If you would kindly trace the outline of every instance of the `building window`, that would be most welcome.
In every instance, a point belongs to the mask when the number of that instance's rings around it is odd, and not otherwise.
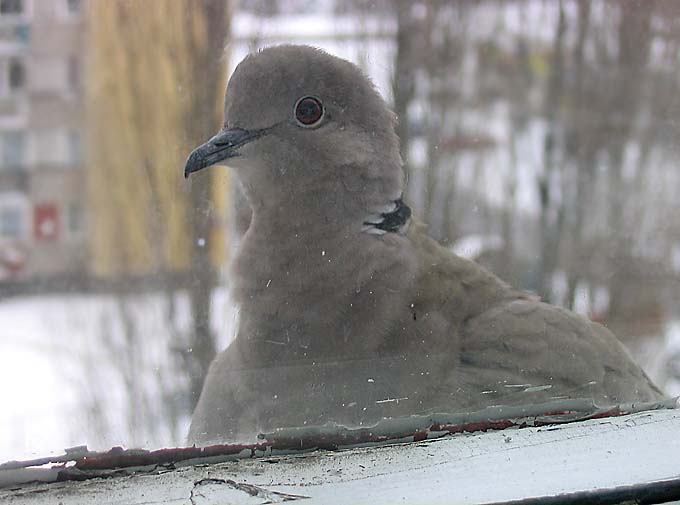
[[[13,15],[22,14],[24,11],[24,4],[23,0],[0,0],[0,15]]]
[[[12,207],[0,208],[0,238],[7,239],[20,239],[23,235],[24,222],[22,213],[20,209]]]
[[[40,72],[32,72],[30,76],[30,87],[31,91],[41,94],[62,94],[71,92],[70,86],[69,65],[69,59],[65,56],[49,56],[35,55],[31,60],[31,64],[32,68],[39,68]]]
[[[26,136],[24,131],[9,131],[2,133],[1,140],[2,155],[0,159],[2,163],[2,167],[10,169],[20,169],[24,167],[26,159]]]
[[[68,209],[67,220],[68,224],[68,228],[69,234],[74,235],[80,234],[83,229],[83,215],[82,206],[80,202],[74,202],[69,202]]]
[[[57,3],[57,12],[63,20],[77,20],[79,19],[83,9],[83,4],[82,0],[53,0],[53,2]]]
[[[76,130],[70,130],[68,137],[70,157],[70,161],[73,165],[77,165],[81,164],[82,160],[82,144],[81,139],[80,132]]]
[[[80,89],[81,81],[81,69],[79,57],[74,55],[68,58],[68,83],[70,91],[77,91]]]
[[[52,203],[37,204],[34,210],[34,235],[37,240],[48,241],[53,241],[57,239],[59,234],[59,215],[56,204]]]
[[[82,4],[81,0],[67,0],[67,9],[69,14],[79,14],[81,10]]]
[[[25,82],[25,71],[23,61],[17,58],[13,58],[9,60],[8,69],[8,81],[10,93],[18,90],[23,89]]]
[[[0,96],[5,97],[10,97],[15,93],[25,88],[26,80],[25,66],[22,58],[12,57],[7,59],[0,59]]]
[[[82,148],[79,133],[77,129],[53,128],[40,128],[32,131],[31,155],[31,162],[37,165],[46,165],[70,168],[76,168],[80,165]]]

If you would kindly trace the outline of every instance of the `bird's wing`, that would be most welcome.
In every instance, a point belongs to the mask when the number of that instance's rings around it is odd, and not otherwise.
[[[513,405],[544,402],[567,398],[590,399],[603,406],[638,401],[651,401],[659,399],[662,395],[630,357],[627,351],[609,330],[566,310],[531,300],[516,300],[496,305],[466,322],[463,326],[459,366],[455,379],[459,386],[470,392],[469,399],[471,408],[493,404]]]

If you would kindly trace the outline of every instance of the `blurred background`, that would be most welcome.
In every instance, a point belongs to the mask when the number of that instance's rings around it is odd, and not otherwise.
[[[371,76],[397,116],[408,180],[406,199],[442,244],[491,268],[509,282],[611,327],[650,375],[669,394],[680,395],[680,3],[674,0],[451,0],[447,1],[359,0],[0,0],[0,400],[0,460],[35,457],[85,443],[91,448],[181,446],[210,360],[233,336],[236,312],[229,299],[229,261],[248,222],[248,208],[227,169],[204,171],[184,182],[182,170],[188,152],[220,128],[224,87],[229,74],[245,54],[260,47],[287,42],[312,44],[358,64]]]

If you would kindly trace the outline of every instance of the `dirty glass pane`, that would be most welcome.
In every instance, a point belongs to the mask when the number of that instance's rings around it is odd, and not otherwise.
[[[657,402],[680,394],[680,239],[677,156],[680,85],[677,78],[680,8],[676,2],[590,1],[336,1],[47,0],[0,2],[0,40],[6,51],[5,90],[0,100],[0,393],[7,406],[0,415],[0,460],[29,458],[83,445],[102,451],[114,446],[149,448],[258,440],[257,436],[338,434],[378,425],[404,433],[425,425],[565,413],[586,414]],[[315,46],[326,53],[296,47],[260,50],[283,44]]]

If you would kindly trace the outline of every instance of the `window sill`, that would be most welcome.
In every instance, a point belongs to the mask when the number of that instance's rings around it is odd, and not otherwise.
[[[269,503],[307,498],[304,503],[393,503],[398,500],[407,503],[500,503],[517,500],[534,504],[530,498],[550,499],[556,503],[586,503],[593,500],[593,492],[621,498],[607,503],[616,503],[641,490],[680,500],[680,436],[680,410],[656,410],[609,418],[593,419],[569,424],[456,435],[414,443],[345,450],[336,452],[318,451],[301,454],[216,463],[179,462],[161,467],[116,470],[106,479],[93,479],[80,482],[34,483],[0,489],[0,502],[30,504],[126,503],[131,504],[178,503]]]

